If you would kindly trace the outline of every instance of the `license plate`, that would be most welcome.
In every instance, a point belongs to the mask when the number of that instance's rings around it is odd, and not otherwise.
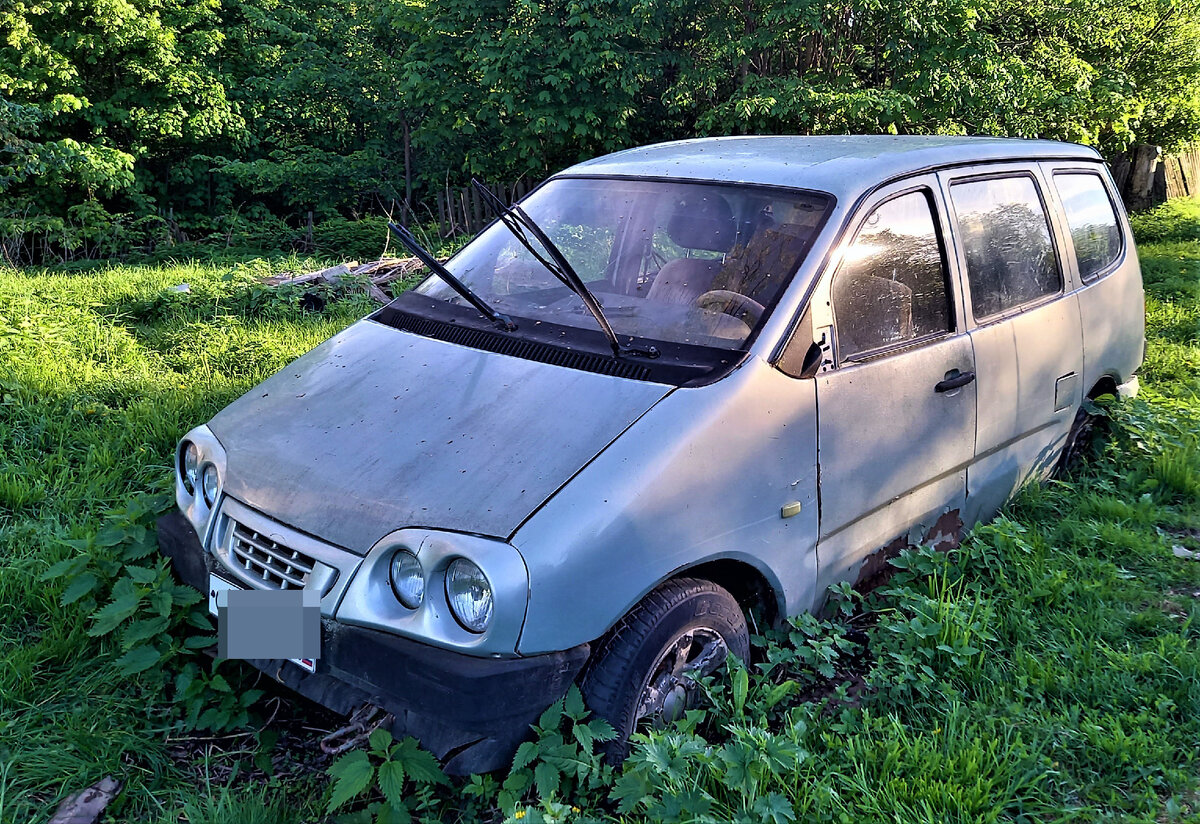
[[[218,617],[217,596],[218,592],[229,590],[240,590],[245,588],[210,572],[208,591],[208,609],[211,616]],[[316,673],[316,660],[309,658],[289,658],[288,660],[309,673]]]

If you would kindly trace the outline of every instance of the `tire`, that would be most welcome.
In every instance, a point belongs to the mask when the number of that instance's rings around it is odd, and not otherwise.
[[[1098,430],[1102,428],[1103,418],[1089,412],[1082,405],[1078,410],[1061,452],[1052,477],[1063,478],[1079,468],[1090,449]]]
[[[630,737],[642,722],[660,726],[681,715],[698,695],[690,675],[712,673],[725,663],[725,649],[744,661],[749,657],[749,634],[744,613],[731,593],[709,581],[687,578],[669,580],[648,595],[602,639],[580,679],[580,688],[590,710],[611,723],[618,736],[601,746],[610,764],[619,765],[628,754]]]

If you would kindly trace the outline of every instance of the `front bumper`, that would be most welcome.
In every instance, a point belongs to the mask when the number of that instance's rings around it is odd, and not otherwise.
[[[397,736],[411,735],[443,762],[447,773],[461,775],[507,768],[514,752],[542,711],[565,693],[586,661],[591,648],[586,644],[560,652],[520,658],[480,658],[444,649],[375,630],[344,625],[326,618],[322,622],[322,656],[313,675],[284,660],[256,660],[248,662],[295,691],[339,714],[347,715],[364,703],[372,703],[394,714],[392,733]],[[197,535],[181,512],[171,512],[158,520],[158,544],[184,582],[204,592],[217,561],[202,549]]]

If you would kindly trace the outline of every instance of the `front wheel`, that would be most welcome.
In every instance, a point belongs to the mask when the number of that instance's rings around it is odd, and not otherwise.
[[[609,762],[617,765],[628,755],[628,737],[642,725],[661,728],[681,717],[697,701],[699,689],[695,679],[714,672],[724,663],[727,651],[744,660],[749,656],[749,635],[746,619],[738,603],[726,590],[706,580],[683,578],[668,581],[648,595],[600,642],[579,683],[589,708],[612,724],[618,736],[603,746]]]

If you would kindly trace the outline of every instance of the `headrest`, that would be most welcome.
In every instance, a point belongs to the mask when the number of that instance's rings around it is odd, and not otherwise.
[[[674,209],[666,228],[668,236],[677,245],[686,249],[697,249],[727,253],[732,248],[736,235],[736,222],[731,208],[726,200],[719,195],[709,191],[684,194],[676,200]]]

